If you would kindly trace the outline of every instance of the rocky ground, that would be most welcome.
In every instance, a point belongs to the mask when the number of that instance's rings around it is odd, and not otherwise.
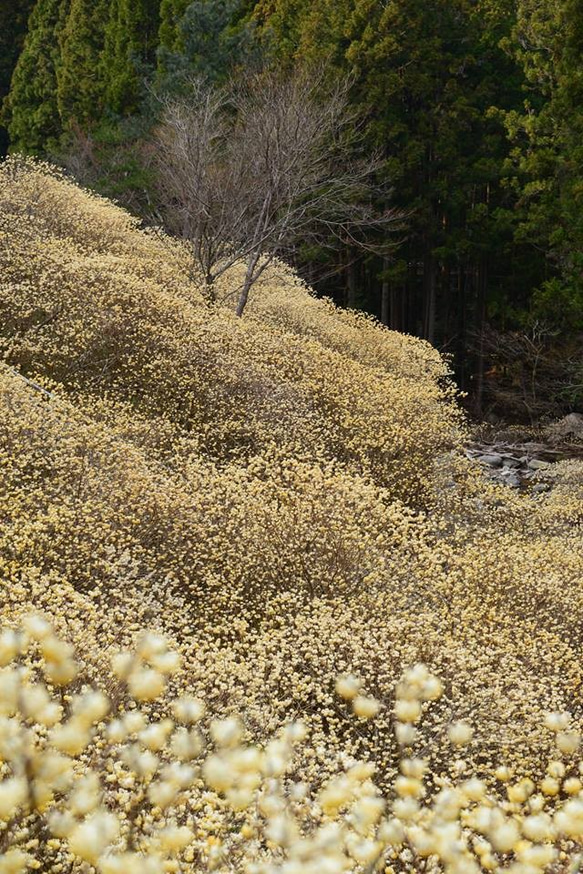
[[[541,480],[540,475],[558,461],[574,457],[583,458],[583,414],[572,413],[559,421],[545,427],[526,429],[514,426],[503,429],[492,426],[480,426],[475,433],[475,439],[466,449],[467,456],[482,465],[486,473],[493,479],[510,487],[542,494],[551,488],[551,482]]]

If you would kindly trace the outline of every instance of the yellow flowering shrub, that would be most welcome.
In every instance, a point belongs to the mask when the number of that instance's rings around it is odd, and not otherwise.
[[[313,784],[305,781],[297,752],[305,744],[310,731],[303,721],[286,722],[273,737],[249,744],[246,727],[238,718],[211,719],[201,699],[187,695],[170,698],[167,688],[181,661],[159,633],[143,633],[133,651],[117,651],[101,681],[106,691],[83,685],[72,691],[84,672],[70,644],[59,638],[43,616],[29,613],[19,626],[0,631],[0,849],[0,872],[95,870],[106,874],[241,870],[253,874],[317,874],[321,872],[438,870],[459,874],[491,870],[530,874],[554,867],[583,839],[583,785],[571,759],[582,738],[571,726],[571,713],[548,713],[545,727],[555,738],[556,754],[538,784],[529,778],[515,779],[508,768],[497,769],[495,790],[475,776],[468,776],[459,759],[448,778],[431,778],[429,757],[414,752],[421,713],[444,695],[443,685],[421,662],[406,671],[396,685],[393,709],[399,768],[386,795],[375,781],[377,768],[372,760],[345,757],[338,772]],[[361,678],[346,674],[337,678],[336,691],[359,721],[375,719],[383,703],[363,693]],[[453,749],[464,750],[472,740],[472,728],[465,720],[451,723],[446,734]]]
[[[430,346],[380,331],[362,318],[337,314],[329,305],[312,299],[294,279],[272,276],[265,281],[284,285],[286,300],[265,294],[275,316],[258,311],[239,321],[226,306],[211,310],[205,306],[185,249],[161,236],[136,230],[134,221],[113,205],[81,191],[45,167],[14,159],[5,164],[0,176],[0,229],[3,251],[3,291],[0,310],[6,359],[27,375],[56,382],[69,392],[115,401],[152,420],[170,420],[173,440],[188,436],[200,452],[221,462],[233,458],[246,459],[277,446],[291,456],[339,461],[389,487],[394,494],[421,501],[427,488],[427,470],[436,451],[459,442],[459,417],[446,382],[447,368]],[[236,269],[224,280],[236,288],[242,275]],[[330,327],[316,334],[309,326],[318,318]],[[298,303],[307,303],[304,323]],[[358,336],[366,339],[359,351]]]
[[[242,278],[237,267],[222,278],[216,307],[205,304],[189,254],[176,242],[139,225],[116,205],[86,193],[48,166],[13,157],[0,167],[0,570],[3,630],[0,637],[0,874],[27,870],[235,872],[243,874],[507,870],[517,873],[576,870],[583,819],[579,743],[582,721],[581,625],[583,618],[582,466],[572,461],[543,474],[553,483],[548,494],[518,494],[485,479],[462,453],[466,433],[444,362],[429,345],[316,299],[284,264],[266,271],[242,320],[232,314],[233,293]]]

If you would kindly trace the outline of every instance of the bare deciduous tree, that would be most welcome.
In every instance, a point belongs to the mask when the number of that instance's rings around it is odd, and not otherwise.
[[[289,255],[300,242],[328,246],[338,241],[375,251],[386,249],[387,231],[400,223],[402,215],[386,206],[388,191],[373,181],[381,166],[376,158],[361,159],[358,154],[361,135],[356,114],[348,108],[346,84],[323,96],[321,76],[296,75],[285,79],[273,74],[254,75],[233,89],[217,89],[199,80],[193,81],[189,96],[166,101],[156,138],[161,196],[168,227],[191,244],[194,262],[202,274],[208,301],[214,301],[216,279],[236,262],[246,263],[245,278],[237,293],[236,313],[242,316],[251,288],[274,258]]]

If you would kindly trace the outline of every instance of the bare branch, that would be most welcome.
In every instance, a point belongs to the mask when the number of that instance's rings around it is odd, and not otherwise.
[[[235,311],[242,315],[252,286],[275,257],[293,257],[299,245],[308,243],[326,247],[339,240],[366,251],[386,251],[390,241],[387,235],[402,224],[403,214],[387,207],[390,191],[376,181],[383,165],[377,155],[364,160],[357,157],[362,145],[358,115],[349,107],[347,81],[324,93],[322,74],[297,75],[284,79],[272,74],[253,75],[231,90],[212,88],[201,80],[192,80],[189,97],[165,101],[156,139],[161,192],[168,228],[189,242],[210,302],[215,299],[214,287],[218,277],[237,262],[246,262],[246,274]]]

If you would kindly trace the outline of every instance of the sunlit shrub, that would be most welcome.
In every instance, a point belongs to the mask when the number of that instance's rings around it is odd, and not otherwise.
[[[427,491],[427,473],[436,452],[459,443],[459,418],[447,380],[447,369],[437,353],[427,344],[379,328],[362,317],[346,315],[311,297],[287,269],[275,267],[256,294],[255,313],[240,321],[231,313],[227,291],[223,307],[209,309],[192,277],[187,251],[163,235],[139,231],[134,220],[110,203],[80,190],[48,167],[13,158],[0,168],[0,238],[2,242],[2,287],[0,311],[5,358],[23,373],[61,384],[66,390],[121,402],[152,421],[171,420],[173,439],[189,434],[203,453],[218,460],[252,457],[277,445],[293,456],[312,460],[337,459],[389,487],[395,496],[422,503]],[[236,289],[242,275],[236,267],[222,281]]]
[[[453,821],[470,830],[459,838],[485,870],[497,870],[504,841],[495,846],[487,830],[504,826],[507,841],[523,828],[513,816],[553,814],[557,803],[577,818],[579,785],[573,759],[582,721],[583,567],[581,466],[573,462],[548,475],[552,491],[529,497],[487,482],[462,454],[463,429],[441,357],[425,343],[387,331],[368,319],[315,299],[281,264],[264,277],[242,321],[230,312],[229,290],[240,281],[236,268],[223,280],[221,305],[210,309],[203,301],[180,245],[144,230],[114,205],[85,193],[47,167],[13,159],[0,168],[0,578],[3,620],[16,630],[31,609],[43,612],[65,645],[61,688],[44,675],[37,642],[16,658],[31,683],[46,684],[50,700],[38,692],[56,726],[37,723],[41,747],[84,691],[100,687],[111,710],[83,728],[86,745],[72,758],[72,779],[93,770],[100,776],[100,806],[120,817],[116,852],[141,852],[166,821],[193,829],[192,859],[162,857],[165,870],[205,871],[214,863],[231,872],[287,864],[286,873],[322,871],[331,846],[330,871],[359,866],[343,839],[319,837],[318,793],[356,761],[375,768],[371,812],[383,797],[390,811],[399,785],[406,805],[425,811],[445,786],[479,780],[500,810],[483,833],[461,807]],[[104,726],[127,712],[143,711],[150,724],[176,719],[169,702],[183,697],[205,700],[209,715],[198,725],[205,743],[195,763],[201,769],[213,746],[209,721],[243,720],[242,746],[263,749],[291,722],[304,721],[308,736],[295,746],[289,779],[310,785],[304,816],[297,796],[300,842],[286,819],[267,836],[265,815],[249,823],[219,788],[199,782],[139,835],[140,848],[127,847],[126,807],[137,787],[117,785],[117,759]],[[162,686],[151,674],[128,680],[110,673],[111,656],[140,647],[144,628],[166,639],[168,651],[180,654],[159,700],[132,704],[130,694]],[[68,841],[22,823],[26,799],[12,829],[4,829],[5,846],[20,847],[43,867],[73,864]],[[562,872],[575,863],[578,838],[542,840],[548,821],[532,821],[504,865],[547,865],[546,851],[527,848],[544,842],[566,854],[549,863]],[[458,862],[434,861],[425,832],[381,863],[397,871],[435,870]],[[419,662],[441,681],[443,693],[430,704],[394,691],[403,672]],[[424,759],[424,796],[417,796],[420,765],[402,773],[403,744],[413,744],[405,758]],[[544,723],[546,712],[571,713],[570,723],[555,734]],[[17,782],[5,796],[7,810],[24,786]],[[131,870],[132,860],[110,861],[111,870]],[[65,810],[69,792],[64,773],[59,805]],[[546,798],[544,809],[529,808],[532,795]],[[20,870],[14,854],[0,871]],[[164,746],[162,768],[177,758]],[[513,796],[500,802],[504,777]],[[189,747],[182,732],[176,748]]]
[[[83,676],[70,645],[57,637],[44,618],[30,614],[19,628],[5,628],[0,634],[0,751],[3,761],[0,788],[0,820],[3,824],[1,872],[73,870],[83,861],[103,873],[242,870],[256,874],[407,870],[415,867],[452,872],[507,870],[522,874],[547,870],[559,857],[560,848],[583,838],[583,785],[570,759],[580,745],[580,734],[570,729],[569,713],[549,713],[545,725],[556,737],[557,755],[539,786],[529,779],[515,780],[503,765],[497,771],[499,789],[495,793],[456,762],[451,779],[428,787],[428,760],[413,753],[422,710],[443,695],[442,683],[420,663],[407,670],[396,687],[394,726],[401,751],[399,770],[387,798],[374,783],[375,767],[371,761],[347,761],[344,770],[313,786],[294,775],[295,750],[306,740],[307,727],[299,721],[286,724],[275,737],[261,744],[245,743],[243,724],[236,718],[208,719],[203,701],[189,696],[167,701],[166,687],[180,660],[159,634],[144,633],[133,652],[120,652],[113,658],[112,673],[102,679],[109,694],[83,685],[72,695],[67,689]],[[352,675],[337,678],[336,690],[358,720],[371,720],[378,714],[382,703],[364,694],[360,679]],[[468,745],[473,734],[467,722],[451,723],[447,734],[454,753]]]

